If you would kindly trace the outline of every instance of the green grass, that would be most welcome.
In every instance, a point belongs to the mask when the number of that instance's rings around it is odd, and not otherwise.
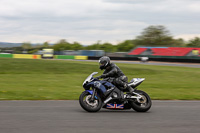
[[[36,100],[73,99],[78,99],[80,94],[84,90],[82,87],[82,83],[88,75],[95,71],[99,72],[98,76],[104,71],[98,70],[98,62],[85,62],[81,61],[59,60],[43,60],[21,59],[4,58],[0,58],[0,100]],[[152,99],[162,99],[185,100],[200,100],[200,69],[198,68],[177,67],[167,66],[154,66],[150,65],[128,64],[119,64],[118,65],[124,73],[128,76],[129,80],[134,77],[143,77],[147,79],[137,88],[148,93]]]

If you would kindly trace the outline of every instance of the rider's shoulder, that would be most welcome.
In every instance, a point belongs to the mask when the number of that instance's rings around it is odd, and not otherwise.
[[[116,64],[112,63],[109,65],[112,67],[116,67]]]

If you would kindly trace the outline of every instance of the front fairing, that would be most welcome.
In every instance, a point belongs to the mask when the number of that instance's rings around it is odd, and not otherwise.
[[[85,90],[89,90],[92,86],[93,87],[95,81],[99,81],[99,80],[93,77],[93,76],[97,74],[99,72],[94,72],[88,76],[83,83],[83,87]]]
[[[83,83],[83,87],[86,83],[87,84],[94,80],[93,76],[97,74],[99,72],[93,72],[92,74],[87,77]]]
[[[115,88],[115,86],[111,83],[103,80],[99,80],[95,79],[91,82],[86,84],[83,85],[85,86],[83,86],[85,90],[89,90],[89,89],[94,87],[95,88],[96,88],[103,93],[107,92],[107,89]]]
[[[89,75],[83,83],[83,88],[86,90],[90,90],[92,87],[93,89],[96,88],[98,92],[100,92],[104,94],[107,92],[107,88],[109,90],[114,90],[112,89],[116,87],[111,83],[107,81],[103,80],[100,80],[93,77],[93,75],[97,74],[97,72],[94,72],[90,75]]]
[[[89,89],[94,86],[94,82],[99,80],[95,79],[93,79],[93,81],[88,83],[83,84],[83,88],[86,90],[90,90]]]

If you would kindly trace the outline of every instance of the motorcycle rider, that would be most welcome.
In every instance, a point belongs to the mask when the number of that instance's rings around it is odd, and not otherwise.
[[[99,67],[102,71],[104,68],[104,71],[102,75],[96,78],[100,79],[102,78],[104,79],[106,79],[109,78],[114,80],[109,80],[109,82],[110,82],[117,86],[118,87],[125,89],[126,89],[131,93],[135,90],[130,86],[128,86],[128,79],[116,64],[110,62],[110,58],[108,56],[104,56],[99,59],[99,65],[100,65]]]

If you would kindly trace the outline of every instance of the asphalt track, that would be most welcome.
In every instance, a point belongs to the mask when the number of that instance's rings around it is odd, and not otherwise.
[[[153,101],[153,105],[149,112],[143,113],[139,113],[132,110],[110,110],[102,109],[96,113],[89,113],[83,110],[79,105],[78,101],[69,101],[65,100],[57,101],[53,101],[0,101],[0,133],[200,133],[200,101]]]

